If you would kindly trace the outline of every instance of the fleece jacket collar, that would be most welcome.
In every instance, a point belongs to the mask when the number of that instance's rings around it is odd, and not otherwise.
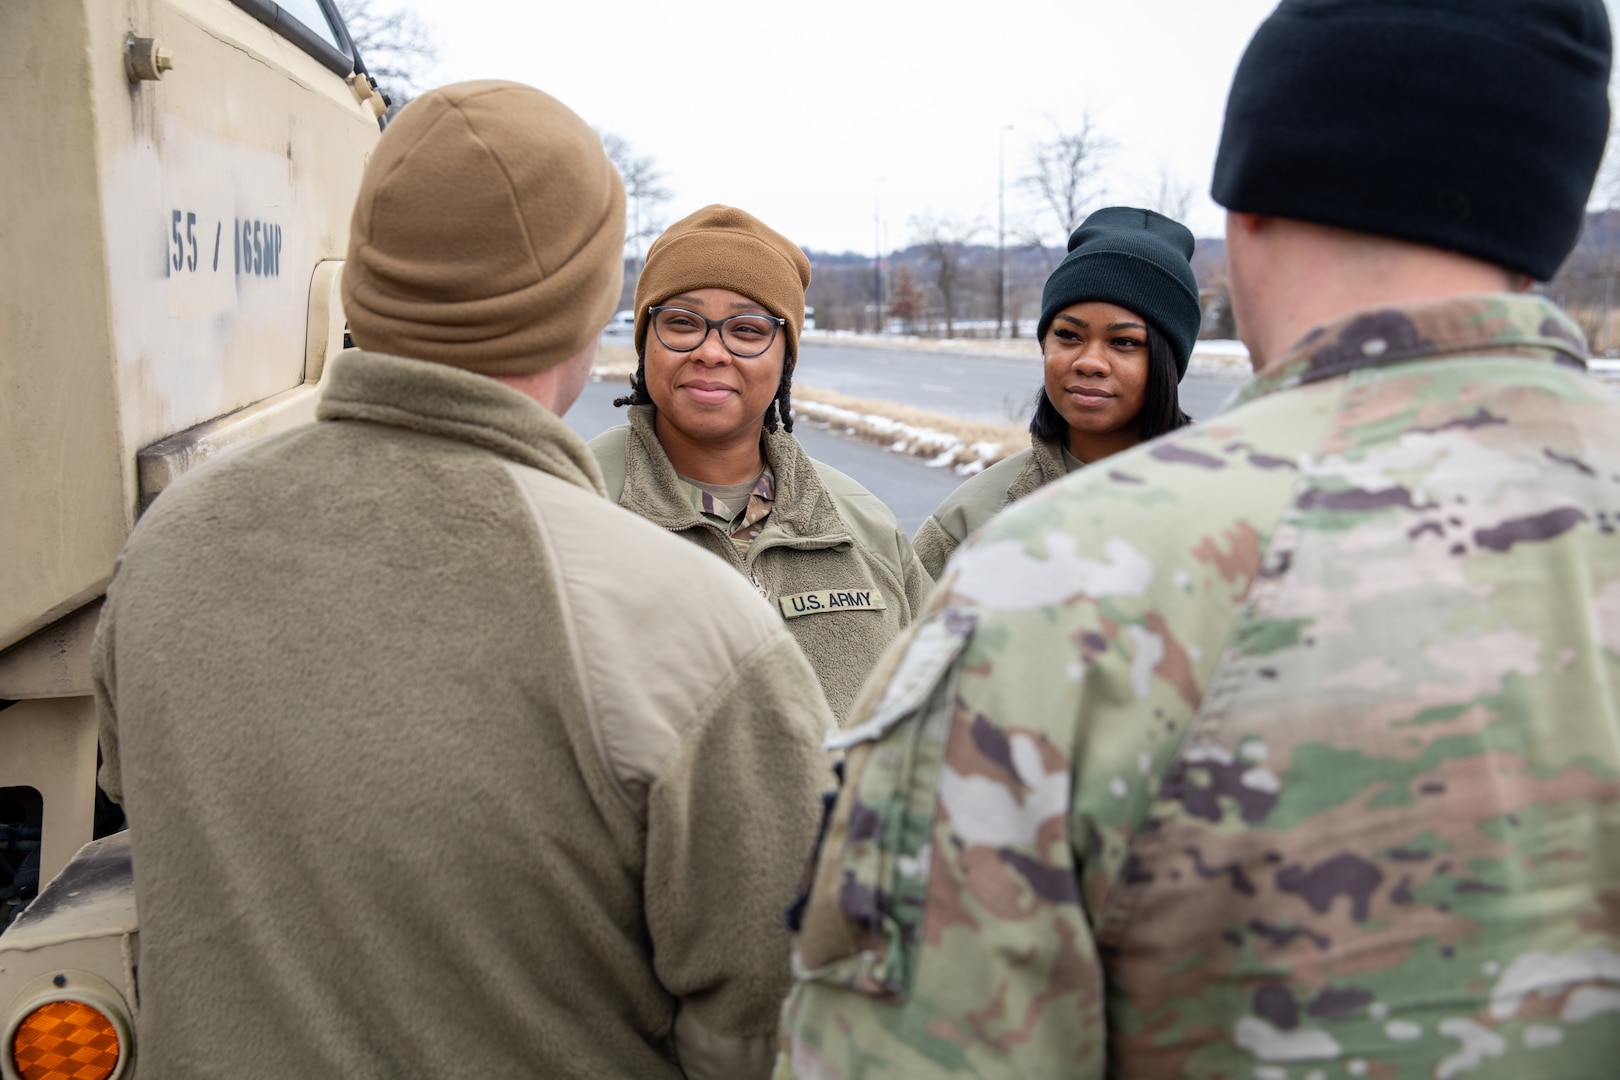
[[[1018,475],[1007,488],[1005,505],[1009,505],[1031,494],[1040,488],[1064,477],[1068,473],[1060,440],[1031,437],[1031,453]]]
[[[776,496],[761,539],[774,534],[773,545],[818,547],[853,542],[853,536],[815,470],[814,464],[792,435],[780,429],[764,435],[765,454],[776,481]],[[654,422],[656,407],[649,404],[628,408],[629,435],[626,450],[626,477],[621,505],[656,524],[673,531],[707,525],[683,493],[683,485],[657,439]]]
[[[561,419],[531,399],[489,377],[438,364],[355,349],[346,351],[332,361],[316,412],[317,421],[362,420],[476,445],[606,497],[605,486],[595,459],[578,435]]]

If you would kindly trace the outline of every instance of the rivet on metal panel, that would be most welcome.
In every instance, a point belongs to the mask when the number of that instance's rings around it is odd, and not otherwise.
[[[160,80],[164,72],[173,68],[172,56],[156,38],[143,38],[130,34],[124,38],[126,74],[131,82]]]

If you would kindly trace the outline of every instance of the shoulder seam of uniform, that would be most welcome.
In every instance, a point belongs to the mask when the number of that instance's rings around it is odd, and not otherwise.
[[[604,742],[597,701],[590,687],[579,642],[571,593],[557,554],[558,549],[545,517],[531,492],[519,478],[516,470],[527,469],[540,475],[547,475],[518,462],[507,462],[506,467],[508,477],[528,509],[537,537],[546,556],[546,571],[550,576],[557,595],[561,618],[569,648],[569,658],[586,716],[586,720],[599,763],[609,785],[625,809],[634,815],[634,804],[613,767]]]

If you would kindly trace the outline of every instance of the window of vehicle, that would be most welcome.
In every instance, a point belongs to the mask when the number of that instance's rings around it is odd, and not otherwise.
[[[284,36],[336,74],[346,77],[353,71],[355,62],[347,33],[329,0],[233,0],[234,4]]]
[[[295,18],[307,28],[315,33],[325,42],[340,52],[347,51],[334,31],[326,14],[317,0],[276,0],[283,12]]]

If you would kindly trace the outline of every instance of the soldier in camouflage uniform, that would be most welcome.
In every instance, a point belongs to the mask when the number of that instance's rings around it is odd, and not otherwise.
[[[1225,1077],[1264,1080],[1613,1076],[1620,1072],[1620,455],[1620,398],[1585,375],[1582,335],[1552,304],[1511,290],[1552,273],[1573,242],[1607,129],[1608,22],[1596,0],[1518,6],[1288,0],[1258,32],[1235,79],[1214,187],[1228,222],[1234,303],[1259,376],[1224,413],[1049,486],[1000,516],[956,554],[921,621],[887,655],[842,735],[846,774],[795,922],[796,987],[786,1007],[777,1077]],[[1530,84],[1558,109],[1522,132],[1524,161],[1493,162],[1468,117]],[[1393,65],[1431,59],[1448,77],[1419,87],[1418,129],[1364,108],[1383,102],[1380,47]],[[1367,170],[1399,168],[1415,187],[1453,185],[1475,211],[1461,226],[1441,200],[1402,201]],[[1515,185],[1538,194],[1509,222],[1490,199]],[[1461,130],[1424,141],[1421,125],[1450,120]],[[1300,192],[1291,219],[1271,200]]]

